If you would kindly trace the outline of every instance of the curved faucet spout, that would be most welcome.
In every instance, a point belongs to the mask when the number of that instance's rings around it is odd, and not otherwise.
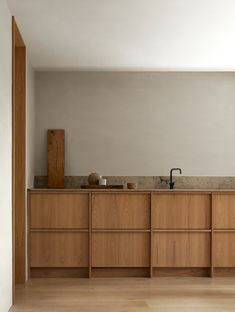
[[[170,171],[170,182],[169,183],[170,189],[173,189],[174,188],[173,175],[173,171],[179,171],[180,174],[182,174],[182,169],[180,168],[172,168]]]

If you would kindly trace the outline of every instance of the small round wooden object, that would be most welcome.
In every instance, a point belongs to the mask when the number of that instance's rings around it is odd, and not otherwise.
[[[136,189],[137,187],[137,183],[129,183],[131,182],[127,183],[127,188],[130,189]]]

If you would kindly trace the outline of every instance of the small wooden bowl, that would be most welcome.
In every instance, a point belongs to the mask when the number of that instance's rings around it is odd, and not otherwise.
[[[127,183],[127,188],[130,189],[137,189],[137,183],[129,183],[131,182]]]

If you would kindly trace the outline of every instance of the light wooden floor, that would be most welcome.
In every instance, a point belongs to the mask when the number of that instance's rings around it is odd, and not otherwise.
[[[9,311],[26,312],[107,312],[187,312],[193,311],[202,312],[235,312],[235,278],[188,278],[159,278],[147,279],[143,278],[95,279],[33,279],[25,286],[17,287],[17,304]]]

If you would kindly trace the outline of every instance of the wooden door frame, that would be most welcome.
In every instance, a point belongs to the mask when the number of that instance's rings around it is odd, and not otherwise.
[[[14,18],[13,16],[12,21],[12,208],[13,252],[13,301],[14,303],[15,288],[15,284],[25,283],[26,279],[26,181],[25,165],[26,149],[26,48],[23,40]]]

